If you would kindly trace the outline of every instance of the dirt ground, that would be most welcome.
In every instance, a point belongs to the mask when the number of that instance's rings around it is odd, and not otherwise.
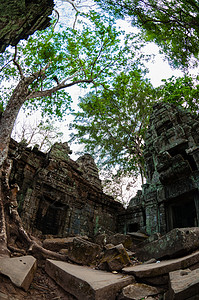
[[[26,293],[24,290],[13,285],[9,278],[5,277],[7,276],[0,275],[0,300],[38,300],[42,299],[51,300],[76,300],[76,298],[65,291],[52,280],[46,273],[43,266],[39,266],[41,267],[38,267],[32,283],[29,289]]]

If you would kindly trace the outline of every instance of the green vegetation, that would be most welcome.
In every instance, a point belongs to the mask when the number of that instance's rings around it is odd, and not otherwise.
[[[159,46],[160,46],[166,56],[174,67],[187,67],[198,63],[199,47],[199,4],[197,0],[130,0],[94,0],[105,10],[117,18],[124,18],[126,17],[131,20],[133,26],[139,27],[142,31],[146,41],[154,41]]]
[[[144,176],[144,170],[142,153],[143,147],[143,139],[146,131],[152,105],[156,99],[155,95],[155,91],[151,84],[142,74],[141,70],[134,70],[127,73],[122,72],[116,76],[111,88],[105,88],[95,93],[89,93],[83,98],[81,98],[79,103],[80,111],[75,114],[75,119],[72,125],[73,133],[71,134],[72,140],[77,139],[79,143],[84,143],[87,151],[98,158],[98,164],[107,168],[119,168],[120,172],[124,173],[129,172],[133,175],[140,173]]]
[[[0,142],[3,146],[2,149],[8,145],[13,126],[19,111],[23,105],[36,109],[40,108],[44,114],[52,115],[61,118],[70,108],[71,98],[65,89],[74,85],[78,85],[84,88],[89,86],[95,90],[101,86],[108,86],[112,79],[113,74],[124,69],[128,61],[129,68],[135,63],[134,56],[135,48],[138,46],[132,47],[135,43],[134,38],[125,35],[121,32],[117,30],[113,19],[105,16],[101,16],[92,11],[88,14],[82,14],[79,22],[79,26],[75,29],[71,28],[64,28],[56,31],[54,25],[49,28],[30,37],[27,42],[22,41],[15,49],[14,54],[12,50],[7,50],[0,58],[2,64],[0,81],[4,87],[1,91],[0,97],[1,107],[3,111],[0,121],[1,130],[0,133]],[[15,87],[5,87],[5,81],[14,81]],[[123,43],[121,45],[121,39],[123,39]],[[0,161],[5,160],[2,157]]]

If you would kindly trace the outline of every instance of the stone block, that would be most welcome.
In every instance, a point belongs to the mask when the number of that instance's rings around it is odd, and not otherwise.
[[[130,265],[130,259],[123,245],[121,244],[118,245],[113,247],[112,247],[106,250],[105,249],[104,255],[100,261],[98,267],[101,270],[114,271],[118,271],[125,267],[126,266]]]
[[[111,300],[115,300],[117,293],[121,291],[122,288],[134,282],[134,278],[131,276],[124,276],[121,274],[114,274],[102,271],[92,269],[88,267],[75,265],[64,262],[51,260],[48,259],[46,262],[46,266],[45,268],[48,275],[52,278],[65,290],[74,296],[79,300],[104,300],[106,299]]]
[[[81,238],[77,238],[77,237],[73,239],[73,243],[69,246],[68,258],[72,261],[76,263],[86,265],[90,265],[95,264],[99,256],[101,251],[101,247],[97,244],[92,243]]]
[[[183,269],[187,268],[194,265],[198,263],[199,259],[199,251],[181,258],[172,259],[159,262],[160,263],[144,264],[123,268],[122,271],[127,274],[131,274],[135,276],[135,277],[142,278],[155,277],[164,275],[176,270]]]
[[[147,300],[149,296],[154,296],[158,294],[159,294],[159,290],[155,287],[150,286],[142,283],[134,283],[125,287],[124,287],[121,293],[118,298],[118,300],[139,300],[147,297]]]
[[[134,243],[133,245],[132,237],[129,235],[127,235],[118,233],[111,236],[108,236],[107,239],[107,243],[109,243],[115,245],[115,246],[119,244],[123,244],[123,246],[127,249],[131,250],[131,249],[135,248]]]
[[[0,273],[9,277],[12,282],[17,286],[22,288],[26,291],[28,290],[31,283],[35,274],[37,266],[36,261],[36,259],[32,256],[20,256],[22,257],[12,258],[4,258],[0,259]]]
[[[159,259],[166,257],[174,258],[175,257],[185,255],[199,248],[199,227],[192,227],[190,228],[177,228],[172,230],[157,240],[152,242],[145,245],[136,252],[137,255],[140,260],[147,260],[152,258]]]
[[[43,242],[43,247],[49,250],[53,251],[57,251],[57,252],[61,250],[62,249],[68,249],[73,243],[73,241],[74,237],[69,237],[67,238],[57,238],[45,239]]]
[[[184,270],[178,270],[169,273],[169,278],[170,282],[169,287],[169,291],[166,297],[165,296],[165,300],[182,300],[187,299],[191,297],[198,296],[199,294],[199,269],[193,270],[192,272],[189,268]]]
[[[119,233],[111,235],[110,235],[103,233],[104,234],[100,234],[95,237],[95,243],[99,244],[104,246],[108,244],[112,244],[116,246],[117,245],[122,243],[125,248],[130,250],[135,248],[135,246],[133,242],[133,238],[131,235],[127,235]]]

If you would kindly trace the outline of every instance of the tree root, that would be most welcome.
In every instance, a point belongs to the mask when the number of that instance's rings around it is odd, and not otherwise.
[[[17,210],[18,205],[16,199],[19,188],[16,184],[10,188],[8,184],[9,180],[8,179],[10,173],[7,168],[6,172],[0,173],[2,174],[0,187],[0,256],[10,256],[10,252],[8,248],[12,251],[19,253],[24,254],[24,253],[31,254],[37,258],[42,259],[50,258],[65,261],[67,260],[67,256],[59,253],[48,250],[44,248],[32,237],[28,234],[24,228],[22,221]],[[13,241],[18,240],[22,241],[25,246],[21,249],[13,245]],[[9,170],[11,166],[9,163]],[[6,227],[6,223],[9,224]]]

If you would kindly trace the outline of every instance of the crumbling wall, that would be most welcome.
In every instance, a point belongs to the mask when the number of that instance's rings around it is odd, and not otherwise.
[[[92,236],[100,232],[117,232],[117,212],[122,209],[122,205],[109,196],[103,193],[99,178],[94,160],[88,155],[84,156],[76,162],[69,158],[70,150],[67,143],[56,143],[52,148],[48,154],[41,153],[37,148],[31,149],[12,141],[10,148],[10,156],[13,160],[13,167],[10,179],[11,184],[17,183],[20,188],[18,195],[19,210],[25,226],[30,232],[41,232],[44,234],[52,234],[62,236],[77,234]],[[83,166],[78,161],[84,162]]]
[[[157,103],[154,107],[145,141],[144,157],[146,169],[147,179],[146,183],[143,187],[140,197],[139,204],[135,204],[135,198],[131,200],[130,204],[127,210],[127,214],[132,223],[138,222],[135,216],[140,214],[140,230],[145,231],[149,234],[157,232],[164,234],[174,228],[181,227],[190,227],[199,226],[199,143],[199,118],[182,108],[178,108],[174,105],[163,103]],[[143,222],[143,218],[139,212],[144,210],[145,222]],[[127,226],[127,222],[121,221],[121,228]]]

